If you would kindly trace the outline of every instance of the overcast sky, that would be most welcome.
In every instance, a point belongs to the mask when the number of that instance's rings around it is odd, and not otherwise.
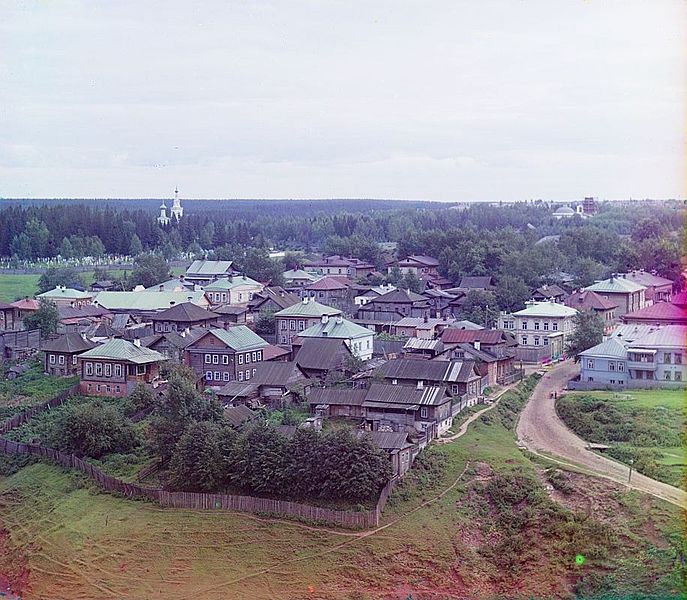
[[[606,0],[402,1],[170,1],[1,1],[0,6],[0,197],[166,197],[178,185],[183,198],[265,198],[366,197],[447,200],[577,199],[589,194],[603,198],[685,197],[685,3],[663,0],[611,2]]]

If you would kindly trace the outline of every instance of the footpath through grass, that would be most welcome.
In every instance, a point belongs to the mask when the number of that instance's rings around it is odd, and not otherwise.
[[[610,449],[606,451],[608,455],[626,464],[632,462],[636,470],[650,477],[678,487],[684,487],[685,475],[684,433],[686,408],[684,391],[655,389],[620,392],[597,392],[569,393],[557,400],[556,408],[559,415],[569,428],[588,442],[611,445]]]
[[[513,432],[515,414],[528,394],[512,392],[502,399],[503,404],[478,419],[461,439],[426,452],[405,484],[396,489],[382,523],[399,522],[364,539],[284,521],[264,521],[239,513],[174,510],[104,494],[82,476],[45,464],[33,464],[0,482],[0,524],[8,531],[7,550],[0,553],[0,573],[27,568],[30,573],[26,597],[47,598],[279,598],[287,600],[306,597],[351,600],[456,598],[503,598],[601,597],[627,597],[642,592],[644,598],[678,598],[683,571],[678,558],[682,547],[680,511],[656,499],[624,491],[622,487],[560,471],[554,476],[516,447]],[[450,493],[405,517],[410,510],[435,497],[454,482],[469,462],[469,469]],[[552,479],[566,493],[555,491],[564,501],[563,505],[545,487]]]

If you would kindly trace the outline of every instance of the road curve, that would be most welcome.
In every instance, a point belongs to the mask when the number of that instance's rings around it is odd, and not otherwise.
[[[520,417],[517,428],[517,435],[520,444],[536,454],[552,455],[561,459],[561,462],[580,466],[597,475],[628,486],[629,467],[598,455],[586,449],[586,442],[567,428],[556,412],[551,392],[560,392],[569,380],[577,374],[578,368],[571,360],[560,364],[544,375],[534,390],[532,395]],[[687,493],[680,489],[655,480],[633,471],[629,487],[655,496],[683,508],[687,506]]]

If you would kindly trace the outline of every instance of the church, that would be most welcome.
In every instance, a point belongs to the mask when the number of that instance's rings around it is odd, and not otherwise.
[[[171,207],[169,217],[167,214],[167,208],[164,199],[160,207],[160,214],[157,218],[157,221],[160,226],[168,226],[173,219],[175,223],[179,222],[183,215],[183,208],[180,203],[178,192],[178,189],[175,189],[175,193],[172,207]]]

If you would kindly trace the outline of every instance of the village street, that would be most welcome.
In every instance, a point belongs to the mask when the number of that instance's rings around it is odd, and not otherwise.
[[[571,361],[566,361],[546,373],[535,389],[519,420],[517,431],[519,443],[531,452],[550,458],[558,458],[560,463],[580,466],[596,475],[627,485],[629,472],[628,467],[618,462],[605,458],[586,449],[586,442],[568,429],[556,413],[552,392],[560,393],[569,379],[575,376],[579,368]],[[647,493],[681,507],[687,506],[687,494],[682,490],[647,477],[633,471],[629,487]]]

